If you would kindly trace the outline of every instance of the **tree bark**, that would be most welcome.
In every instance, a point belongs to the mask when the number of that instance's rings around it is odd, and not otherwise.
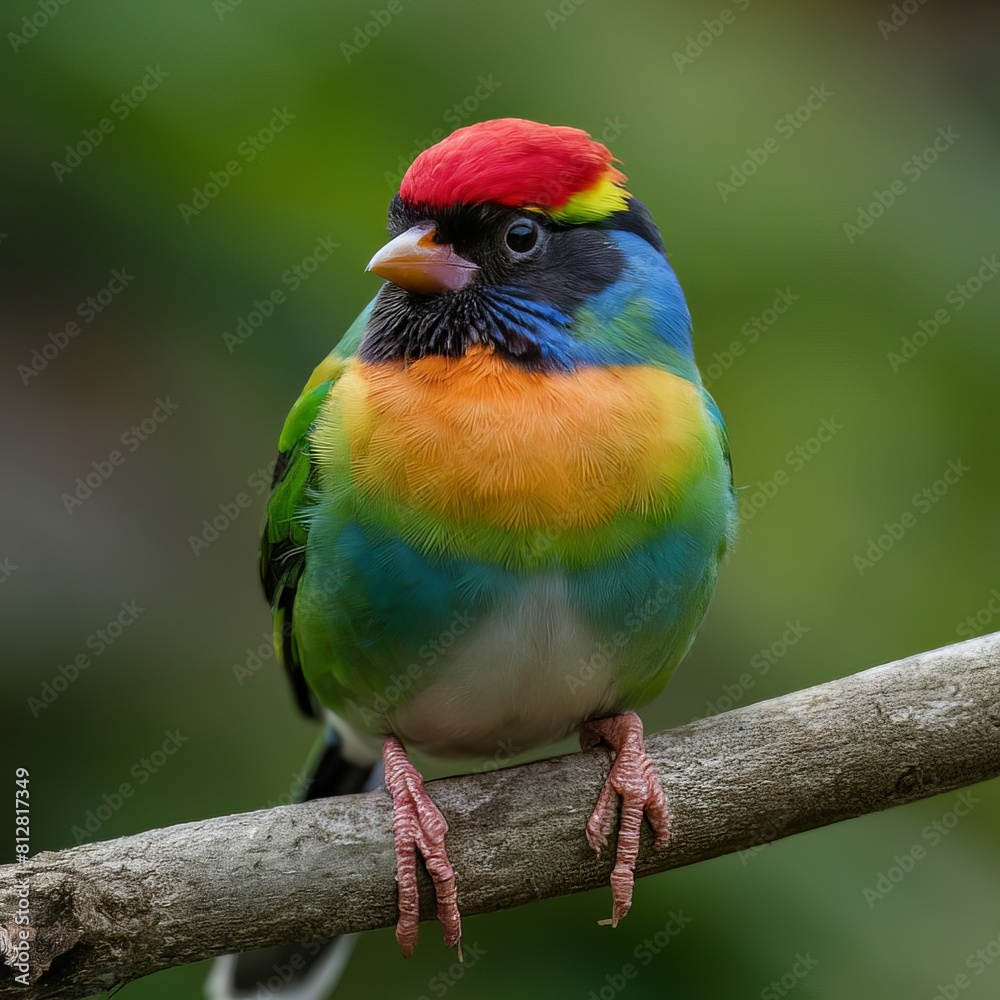
[[[15,982],[16,969],[0,963],[0,996],[31,1000],[86,997],[156,971],[220,954],[392,925],[396,918],[391,806],[385,790],[221,817],[35,856],[23,864],[0,867],[0,954],[12,955],[21,927],[15,922],[20,888],[27,877],[30,920],[30,986]],[[647,745],[667,792],[673,819],[673,836],[667,848],[654,852],[646,829],[636,875],[648,875],[969,785],[1000,774],[1000,633],[995,633],[647,737]],[[458,875],[459,902],[466,916],[607,885],[613,845],[597,858],[586,845],[583,829],[609,767],[609,753],[599,749],[489,773],[445,779],[428,785],[450,825],[449,854]],[[423,911],[429,919],[434,911],[429,882],[421,870]]]

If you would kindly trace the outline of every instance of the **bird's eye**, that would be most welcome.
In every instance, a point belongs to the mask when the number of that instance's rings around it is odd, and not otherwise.
[[[506,245],[514,254],[526,254],[534,248],[539,238],[539,226],[531,220],[522,220],[515,221],[507,230],[505,236]]]

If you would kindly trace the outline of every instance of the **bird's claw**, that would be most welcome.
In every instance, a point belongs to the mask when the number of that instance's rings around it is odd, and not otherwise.
[[[613,895],[612,917],[599,923],[615,926],[627,913],[631,905],[643,814],[648,818],[659,846],[665,846],[670,836],[669,814],[665,794],[654,766],[644,748],[642,723],[636,712],[627,712],[617,716],[586,722],[581,731],[581,742],[586,748],[604,742],[616,753],[612,766],[586,828],[587,841],[593,850],[599,854],[613,827],[618,797],[622,799],[621,818],[617,840],[616,863],[610,878]]]
[[[420,852],[433,883],[437,901],[437,915],[443,929],[444,940],[447,947],[457,947],[461,962],[461,918],[457,902],[457,891],[454,871],[447,856],[444,843],[448,828],[446,820],[425,789],[421,775],[410,761],[400,741],[395,737],[388,737],[383,746],[386,786],[393,800],[393,828],[395,844],[399,915],[395,935],[405,958],[412,954],[418,939],[420,913],[416,853]]]

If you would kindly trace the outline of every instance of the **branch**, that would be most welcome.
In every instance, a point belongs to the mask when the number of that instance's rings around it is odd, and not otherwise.
[[[25,865],[0,867],[0,953],[10,947],[17,901],[16,883],[30,868],[31,986],[18,985],[9,966],[0,966],[0,999],[80,998],[171,966],[287,941],[307,941],[395,924],[396,911],[390,799],[383,788],[374,792],[215,818],[36,856]],[[961,787],[1000,775],[1000,632],[650,736],[646,744],[669,793],[674,836],[666,849],[654,853],[646,830],[637,875],[649,875]],[[607,753],[593,750],[490,773],[438,780],[430,788],[450,824],[449,853],[458,875],[459,900],[466,916],[607,885],[611,854],[595,858],[586,845],[583,829],[610,764]],[[429,882],[421,871],[423,913],[434,913]]]

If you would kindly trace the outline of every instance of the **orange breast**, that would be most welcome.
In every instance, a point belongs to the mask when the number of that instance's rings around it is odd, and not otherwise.
[[[706,418],[696,386],[664,370],[642,366],[582,368],[570,373],[535,373],[508,363],[487,348],[474,347],[463,358],[428,357],[415,362],[364,363],[353,359],[329,394],[314,440],[322,463],[329,469],[348,460],[353,487],[368,495],[394,499],[447,520],[525,529],[556,525],[568,529],[604,523],[621,511],[655,515],[667,511],[686,479],[703,464]]]

